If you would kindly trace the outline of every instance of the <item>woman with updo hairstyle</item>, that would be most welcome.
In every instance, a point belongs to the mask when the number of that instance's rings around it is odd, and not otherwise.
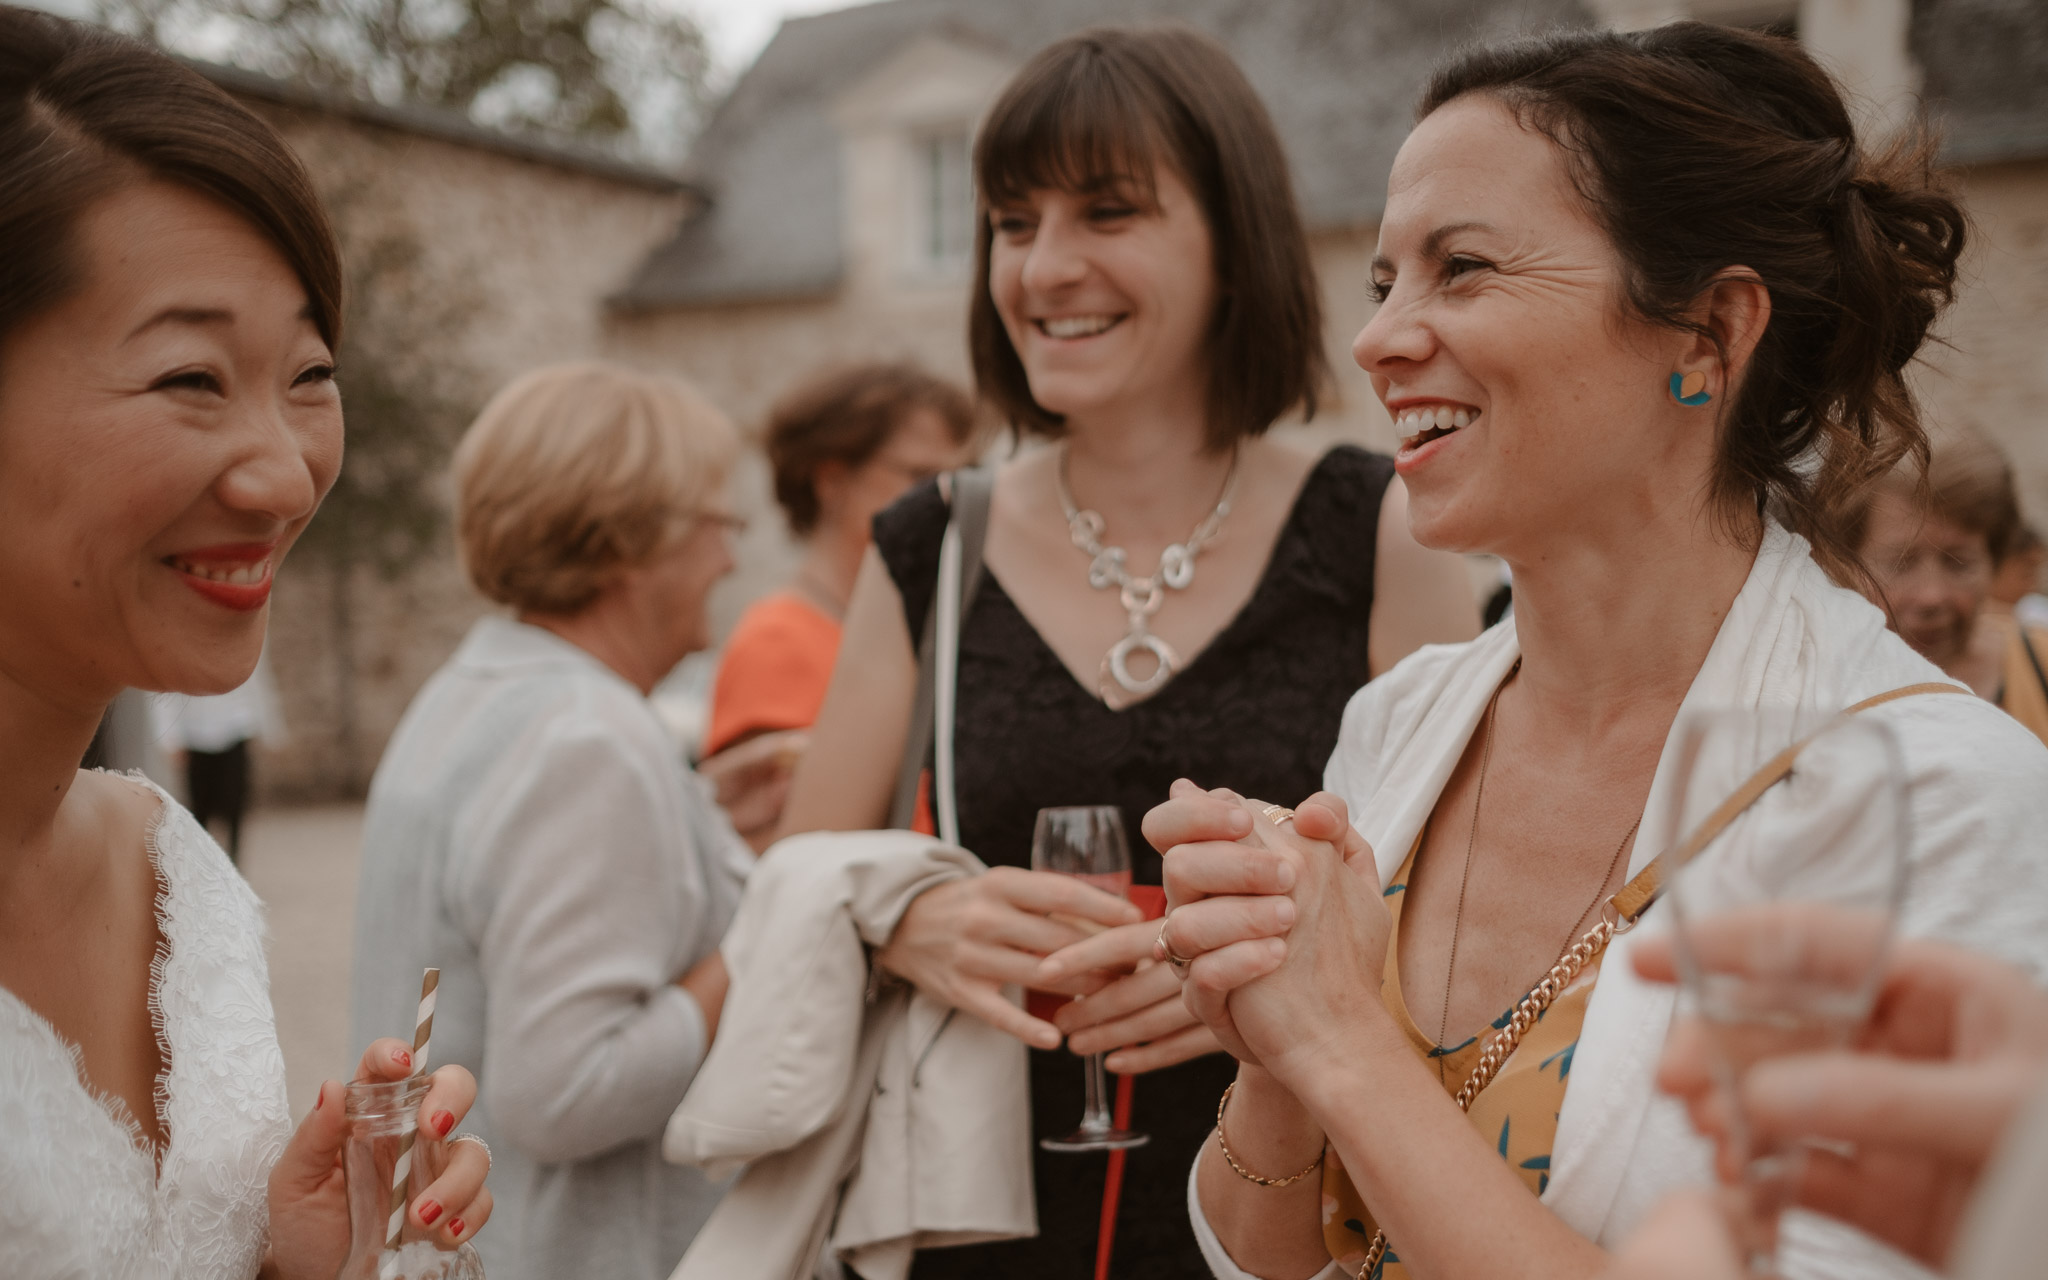
[[[751,855],[691,775],[647,696],[680,659],[709,645],[707,597],[732,566],[733,517],[723,492],[739,441],[726,417],[688,384],[597,360],[541,367],[501,388],[467,431],[454,455],[455,523],[463,563],[476,590],[509,614],[482,617],[411,703],[378,764],[365,812],[354,947],[353,1016],[357,1028],[397,1028],[412,1016],[404,976],[439,967],[434,1054],[475,1071],[479,1093],[475,1128],[498,1148],[498,1221],[480,1249],[492,1280],[542,1280],[579,1275],[666,1280],[723,1189],[698,1170],[665,1163],[659,1140],[714,1036],[726,986],[716,947],[734,913]]]
[[[1473,643],[1418,653],[1352,699],[1320,793],[1308,799],[1178,786],[1145,827],[1165,856],[1169,909],[1158,950],[1184,972],[1184,998],[1241,1064],[1189,1183],[1190,1209],[1217,1276],[1586,1277],[1666,1190],[1713,1177],[1709,1146],[1652,1083],[1675,997],[1632,972],[1631,945],[1667,926],[1645,867],[1662,851],[1647,837],[1683,766],[1667,748],[1680,713],[1735,709],[1833,715],[1871,698],[1901,745],[1914,842],[1902,932],[1964,943],[2048,974],[2048,869],[2036,847],[2048,815],[2048,748],[1913,651],[1854,587],[1862,578],[1841,506],[1879,476],[1928,450],[1905,372],[1954,289],[1964,216],[1932,181],[1924,143],[1871,153],[1859,145],[1838,86],[1792,41],[1685,21],[1639,33],[1576,32],[1476,49],[1435,72],[1394,167],[1371,280],[1381,305],[1352,352],[1397,422],[1411,528],[1424,546],[1497,554],[1514,573],[1514,614]],[[1790,1277],[1902,1274],[1903,1263],[1842,1225],[1795,1212],[1785,1220],[1780,1263]],[[1832,784],[1820,774],[1764,793],[1729,829],[1750,850]],[[1529,994],[1554,999],[1464,1111],[1455,1097]],[[1755,758],[1707,761],[1689,775],[1693,789],[1731,795],[1781,744],[1754,743]],[[1595,958],[1559,992],[1537,986],[1582,937]],[[1602,924],[1635,912],[1642,924],[1598,951]]]
[[[78,768],[103,713],[123,687],[214,695],[243,684],[259,662],[274,575],[338,474],[344,431],[334,376],[342,298],[338,249],[307,176],[278,133],[188,68],[128,38],[38,13],[0,5],[0,531],[9,549],[0,572],[0,1148],[0,1274],[15,1280],[91,1277],[332,1278],[349,1254],[343,1085],[324,1081],[305,1120],[293,1131],[268,985],[262,904],[192,815],[147,779]],[[491,1212],[487,1153],[477,1142],[444,1142],[475,1096],[471,1074],[452,1064],[435,1070],[421,1108],[405,1232],[447,1250],[472,1237]],[[413,1073],[408,1039],[370,1043],[356,1079],[395,1082]]]
[[[1390,459],[1348,444],[1326,449],[1270,428],[1291,415],[1311,416],[1325,387],[1318,287],[1282,144],[1258,95],[1221,44],[1183,24],[1087,29],[1041,49],[999,95],[976,135],[977,271],[967,329],[979,396],[1015,429],[1024,447],[993,470],[980,586],[960,617],[954,742],[959,841],[991,871],[919,893],[874,958],[879,969],[1030,1044],[1031,1126],[1041,1140],[1068,1132],[1083,1103],[1083,1055],[1102,1052],[1146,1144],[1115,1156],[1034,1150],[1035,1238],[919,1251],[912,1279],[1091,1276],[1186,1275],[1202,1267],[1181,1185],[1233,1066],[1183,1003],[1174,973],[1148,958],[1157,923],[1141,920],[1136,898],[1159,902],[1160,860],[1137,840],[1140,820],[1177,776],[1229,776],[1278,794],[1314,787],[1349,694],[1422,644],[1473,636],[1478,616],[1463,563],[1415,544]],[[918,486],[880,515],[848,609],[845,647],[782,822],[784,832],[880,827],[889,821],[953,499],[952,476]],[[1030,866],[1037,810],[1066,805],[1116,805],[1133,844],[1134,901]],[[1055,954],[1087,939],[1095,945],[1072,966]],[[1017,1007],[1012,988],[1048,993]]]
[[[754,848],[764,848],[779,821],[792,772],[825,697],[839,648],[845,611],[870,535],[871,520],[910,488],[960,464],[974,429],[974,405],[961,389],[910,364],[890,363],[835,368],[809,378],[779,400],[770,413],[764,441],[776,498],[802,554],[787,586],[758,600],[743,613],[722,649],[699,771],[718,785],[720,801]]]

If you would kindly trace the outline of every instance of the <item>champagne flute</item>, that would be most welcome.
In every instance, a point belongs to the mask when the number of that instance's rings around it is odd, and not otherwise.
[[[1032,870],[1074,877],[1123,899],[1128,897],[1132,879],[1131,860],[1120,812],[1115,806],[1078,806],[1040,809],[1037,816],[1032,847]],[[1102,1052],[1085,1058],[1085,1107],[1079,1128],[1064,1137],[1040,1139],[1042,1148],[1066,1153],[1127,1149],[1148,1143],[1148,1135],[1115,1128]],[[1082,922],[1091,931],[1100,927]]]
[[[1805,1146],[1764,1140],[1744,1118],[1739,1087],[1746,1072],[1762,1059],[1841,1048],[1869,1020],[1904,891],[1911,841],[1910,815],[1899,743],[1889,726],[1872,717],[1765,711],[1692,713],[1678,726],[1675,784],[1664,814],[1665,849],[1675,848],[1765,762],[1800,743],[1791,772],[1676,873],[1669,894],[1681,986],[1713,1043],[1717,1084],[1728,1104],[1732,1142],[1742,1161],[1742,1245],[1751,1275],[1775,1277],[1779,1220],[1794,1200],[1806,1159]]]

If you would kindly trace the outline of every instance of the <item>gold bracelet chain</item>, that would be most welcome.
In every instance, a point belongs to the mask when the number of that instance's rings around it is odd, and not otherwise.
[[[1226,1141],[1223,1131],[1223,1115],[1234,1090],[1235,1080],[1226,1087],[1219,1102],[1216,1124],[1216,1133],[1218,1145],[1230,1168],[1241,1178],[1258,1185],[1268,1187],[1279,1187],[1286,1186],[1303,1179],[1322,1165],[1325,1155],[1321,1151],[1309,1166],[1294,1174],[1283,1178],[1268,1178],[1252,1173],[1237,1162]]]

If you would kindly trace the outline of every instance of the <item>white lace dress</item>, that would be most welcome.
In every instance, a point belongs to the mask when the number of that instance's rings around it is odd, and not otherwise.
[[[267,1234],[266,1180],[290,1132],[283,1071],[269,995],[260,902],[207,833],[174,800],[160,792],[162,808],[147,837],[159,881],[158,913],[163,945],[153,970],[151,1005],[167,1066],[158,1082],[156,1104],[168,1142],[160,1168],[124,1103],[90,1093],[81,1080],[76,1050],[13,994],[0,986],[0,1278],[17,1280],[246,1280],[259,1270]]]

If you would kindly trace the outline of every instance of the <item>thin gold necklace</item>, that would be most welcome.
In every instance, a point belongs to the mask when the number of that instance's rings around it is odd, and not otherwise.
[[[1488,704],[1482,734],[1482,756],[1457,903],[1437,1041],[1437,1048],[1444,1049],[1448,1028],[1448,1011],[1454,980],[1463,911],[1476,842],[1476,834],[1490,760],[1498,698],[1502,688],[1497,687]],[[1588,906],[1566,934],[1560,953],[1567,951],[1578,938],[1580,925],[1598,908],[1604,897],[1606,886],[1639,827],[1641,817],[1639,813],[1622,838]],[[1519,669],[1518,661],[1506,677],[1510,680]],[[1441,1055],[1438,1069],[1441,1077],[1444,1070]]]

